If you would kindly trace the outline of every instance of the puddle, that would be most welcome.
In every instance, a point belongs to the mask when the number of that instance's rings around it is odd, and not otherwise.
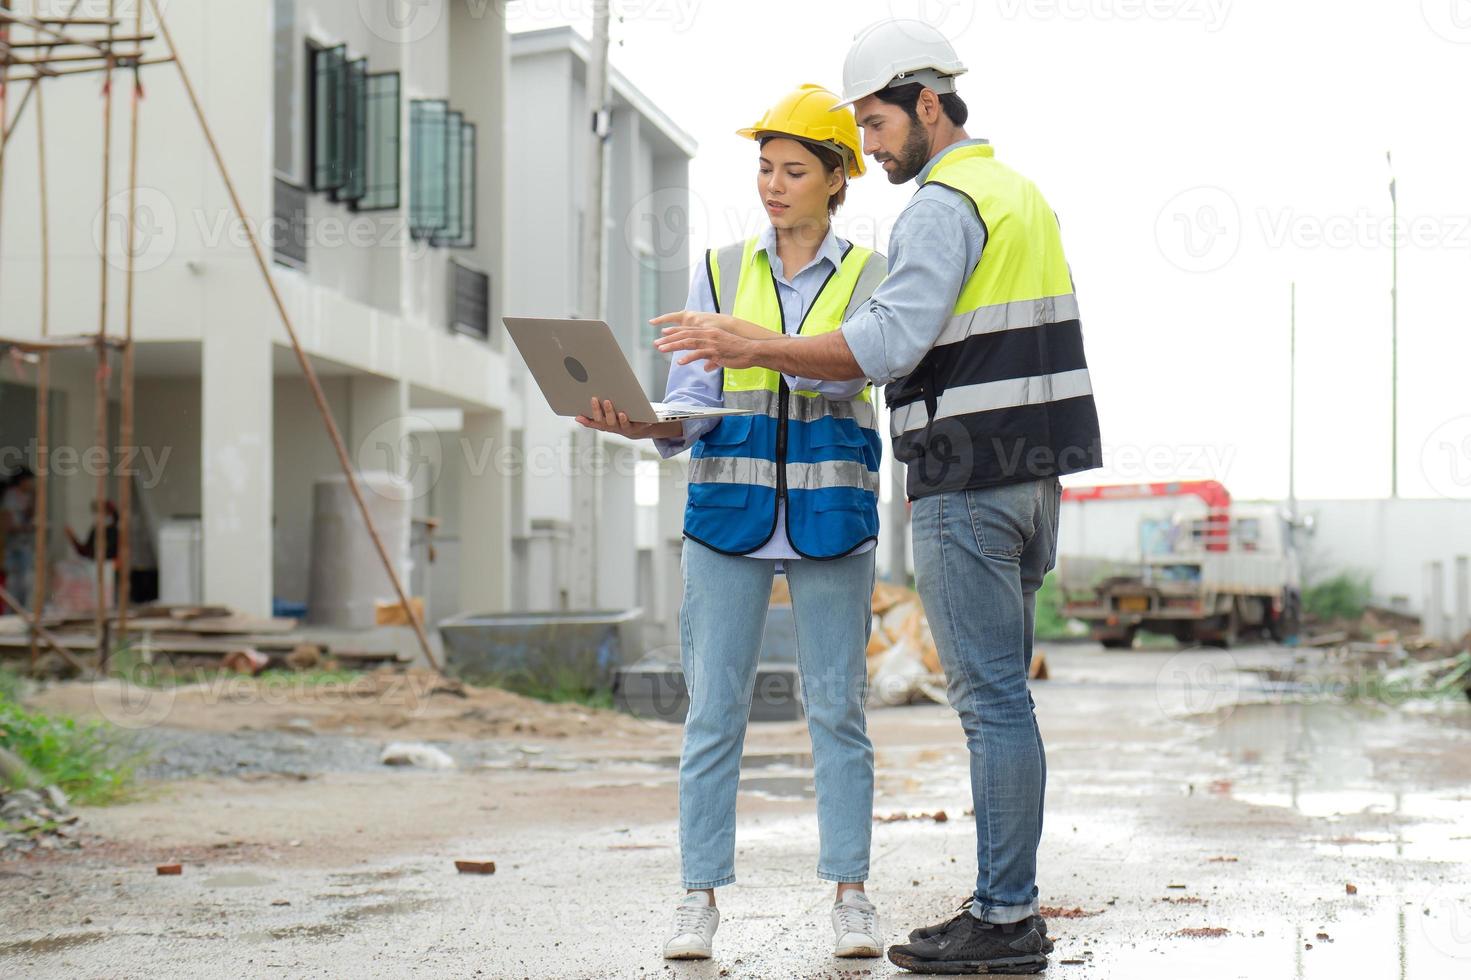
[[[245,871],[238,871],[219,874],[203,880],[202,884],[206,887],[250,887],[274,883],[277,879],[256,873]]]
[[[739,785],[740,791],[766,799],[781,800],[815,799],[815,790],[812,775],[807,774],[787,776],[766,776],[742,778]]]
[[[1083,978],[1128,977],[1132,980],[1175,980],[1186,975],[1196,980],[1272,977],[1299,980],[1446,980],[1471,974],[1471,900],[1433,893],[1407,902],[1368,910],[1332,911],[1288,926],[1263,928],[1265,921],[1240,922],[1221,917],[1211,908],[1181,917],[1164,937],[1147,942],[1113,945],[1109,941],[1105,917],[1085,923],[1060,924],[1051,931],[1062,934],[1048,973]]]
[[[101,941],[111,937],[110,933],[97,931],[51,936],[7,943],[0,946],[0,956],[46,954],[69,950]]]
[[[1341,855],[1378,854],[1440,862],[1471,862],[1471,842],[1463,830],[1469,802],[1459,754],[1427,753],[1420,747],[1462,738],[1460,727],[1379,705],[1332,702],[1305,703],[1246,703],[1214,718],[1215,727],[1201,742],[1228,762],[1229,776],[1211,790],[1248,805],[1286,809],[1329,825],[1344,823],[1343,831],[1321,830],[1312,836],[1320,852]],[[1438,769],[1432,758],[1450,758],[1452,769]]]

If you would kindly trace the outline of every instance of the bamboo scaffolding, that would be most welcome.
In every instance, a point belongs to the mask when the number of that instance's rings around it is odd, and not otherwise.
[[[369,536],[411,624],[426,661],[437,671],[441,670],[419,616],[375,526],[358,478],[317,376],[274,281],[254,226],[244,219],[244,209],[189,74],[181,58],[157,0],[148,1],[169,54],[145,58],[141,47],[116,52],[115,43],[139,44],[156,36],[143,31],[141,3],[135,10],[131,34],[119,34],[120,18],[73,18],[81,0],[73,0],[66,18],[27,17],[10,11],[10,0],[0,0],[0,30],[9,35],[12,25],[31,28],[35,41],[0,45],[0,80],[29,83],[10,118],[0,110],[0,181],[4,175],[4,150],[33,95],[37,106],[39,153],[44,173],[44,131],[40,82],[57,76],[102,72],[104,103],[102,177],[104,229],[100,250],[100,299],[96,333],[59,336],[49,334],[49,257],[43,259],[42,338],[0,340],[0,350],[13,349],[38,358],[42,386],[49,390],[49,354],[56,351],[93,349],[97,357],[95,430],[96,444],[110,459],[107,440],[109,351],[122,352],[120,391],[120,441],[130,446],[134,433],[134,226],[139,146],[138,129],[139,104],[143,96],[141,66],[174,63],[237,218],[241,219],[256,263],[313,397]],[[133,70],[133,90],[130,104],[126,278],[123,336],[118,339],[108,334],[108,244],[106,210],[111,190],[112,79],[118,68]],[[131,596],[131,485],[120,478],[117,557],[119,576],[117,637],[125,637]],[[94,619],[100,670],[106,672],[110,650],[111,621],[105,604],[106,509],[97,505],[93,551],[96,568],[97,607]],[[42,642],[79,670],[84,669],[77,658],[40,625],[46,582],[39,573],[35,613],[19,610],[30,626],[33,668]],[[48,469],[49,415],[45,396],[38,391],[38,435],[42,470]],[[110,467],[103,467],[96,485],[97,501],[106,501]],[[104,36],[86,37],[74,32],[80,26],[105,27]],[[50,53],[63,45],[91,48],[95,53]],[[47,219],[43,217],[43,256],[49,256]],[[38,521],[37,536],[46,534],[47,520]],[[27,68],[28,74],[11,74],[12,66]],[[43,181],[41,206],[44,215],[47,204]],[[38,474],[38,484],[45,488],[45,473]],[[114,14],[114,0],[108,0],[108,15]],[[16,58],[16,48],[29,53]]]
[[[101,450],[103,464],[98,470],[93,504],[95,601],[95,626],[99,652],[99,671],[105,676],[111,650],[107,595],[106,502],[109,498],[109,480],[112,456],[108,435],[108,399],[110,369],[107,346],[109,283],[108,268],[112,148],[112,73],[114,63],[109,49],[103,84],[103,143],[100,209],[102,224],[99,247],[99,288],[98,343],[96,348],[97,372],[95,391],[95,446]],[[107,0],[107,12],[110,21],[114,12],[115,0]],[[112,35],[114,24],[108,23],[107,34]]]
[[[36,475],[37,497],[35,522],[36,534],[33,571],[32,622],[30,628],[30,673],[35,676],[39,664],[40,624],[47,593],[48,544],[49,538],[49,351],[40,351],[39,356],[37,395],[37,462]],[[49,240],[49,218],[43,93],[38,90],[36,96],[37,149],[41,260],[40,305],[40,331],[43,339],[49,336],[50,257]]]
[[[133,84],[130,102],[128,186],[127,216],[125,226],[126,263],[124,325],[125,344],[122,355],[122,376],[120,386],[120,426],[119,441],[125,452],[132,448],[134,437],[134,292],[136,247],[134,240],[139,140],[139,105],[143,95],[140,68],[136,63],[133,67]],[[118,583],[118,636],[125,641],[127,635],[129,606],[131,598],[131,529],[132,479],[123,475],[119,480],[119,523],[116,556]],[[138,36],[142,28],[142,3],[135,3],[133,29]]]

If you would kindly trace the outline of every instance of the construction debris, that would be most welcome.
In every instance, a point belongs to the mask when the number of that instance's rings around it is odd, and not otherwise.
[[[260,673],[269,663],[268,657],[251,648],[241,648],[230,651],[222,660],[221,665],[224,669],[238,673],[253,675]]]
[[[380,758],[380,762],[387,765],[408,766],[439,770],[455,768],[456,763],[453,758],[438,748],[422,743],[410,743],[396,742],[386,746]]]
[[[182,865],[177,863],[172,864],[162,864],[156,866],[156,874],[161,875],[182,875]]]
[[[867,649],[870,702],[887,705],[902,705],[924,700],[947,704],[946,683],[936,645],[921,601],[916,591],[881,581],[876,585],[872,597],[873,624]],[[1034,654],[1029,675],[1032,680],[1046,680],[1049,676],[1045,655],[1040,650]],[[779,579],[773,593],[773,603],[788,601],[785,582]]]
[[[875,816],[874,823],[885,823],[928,820],[937,823],[944,823],[948,821],[948,814],[943,809],[932,813],[926,812],[918,812],[914,813],[902,812],[884,816]]]
[[[455,866],[458,872],[462,873],[485,874],[493,874],[496,870],[495,861],[479,861],[455,860]]]
[[[38,850],[73,849],[80,847],[77,835],[78,815],[70,811],[69,801],[64,792],[55,785],[17,789],[6,789],[0,784],[0,854],[26,853]]]

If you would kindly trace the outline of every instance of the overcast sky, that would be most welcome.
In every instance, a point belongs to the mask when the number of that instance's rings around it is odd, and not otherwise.
[[[691,173],[698,247],[744,238],[765,222],[754,189],[755,147],[732,134],[790,88],[809,80],[837,90],[851,35],[871,21],[894,15],[923,17],[947,32],[970,71],[958,83],[971,111],[968,133],[993,141],[999,158],[1033,178],[1059,214],[1079,296],[1109,468],[1069,482],[1109,482],[1198,477],[1220,478],[1237,497],[1283,497],[1288,487],[1289,282],[1297,280],[1298,495],[1306,498],[1387,496],[1390,478],[1390,171],[1384,152],[1392,147],[1400,207],[1400,495],[1471,497],[1471,127],[1466,123],[1471,77],[1471,0],[1050,0],[778,2],[771,0],[614,0],[613,63],[700,143]],[[893,186],[876,168],[854,183],[837,221],[839,233],[880,249],[914,185]],[[509,7],[512,31],[570,24],[587,34],[589,0],[520,0]]]

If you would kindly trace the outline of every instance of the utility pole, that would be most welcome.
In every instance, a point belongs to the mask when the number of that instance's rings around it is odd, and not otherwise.
[[[1288,495],[1290,520],[1295,524],[1297,517],[1297,501],[1295,489],[1295,411],[1296,407],[1295,390],[1296,379],[1295,364],[1296,355],[1295,346],[1295,280],[1290,287],[1289,395],[1289,491]]]
[[[595,320],[604,318],[604,268],[606,143],[610,130],[608,59],[610,20],[610,0],[593,0],[592,31],[585,74],[587,134],[587,166],[583,234],[583,265],[580,304],[584,316]],[[599,451],[599,435],[594,432],[577,428],[569,435],[577,452],[572,467],[571,566],[569,596],[573,608],[599,608],[600,598],[598,594],[602,523],[611,517],[604,513],[602,480],[606,477],[592,465]]]
[[[582,304],[586,315],[592,318],[601,318],[603,311],[603,266],[605,155],[606,142],[610,129],[608,58],[610,19],[609,0],[594,0],[592,31],[586,75],[586,102],[591,136],[588,142],[587,202],[584,229],[584,259]]]
[[[1397,191],[1390,150],[1386,152],[1386,159],[1390,169],[1389,191],[1392,204],[1391,242],[1392,246],[1391,325],[1391,367],[1392,375],[1391,400],[1391,498],[1398,498],[1398,435],[1397,412],[1398,403],[1397,336],[1398,332],[1397,317],[1397,259],[1399,232],[1397,218]]]

